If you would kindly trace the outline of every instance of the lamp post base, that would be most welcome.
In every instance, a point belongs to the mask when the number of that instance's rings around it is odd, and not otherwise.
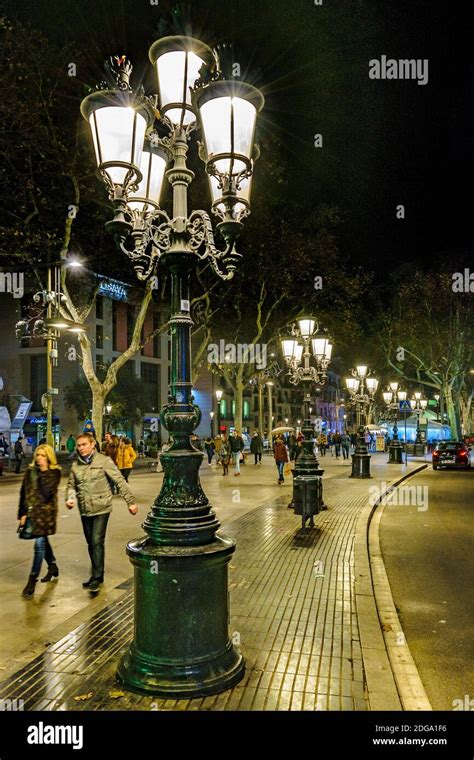
[[[234,647],[228,633],[228,618],[229,614],[227,566],[235,549],[234,541],[218,537],[211,543],[199,546],[182,546],[156,545],[147,538],[129,542],[127,552],[135,569],[135,615],[134,640],[120,663],[117,675],[119,682],[131,691],[171,698],[192,698],[221,692],[232,687],[240,681],[245,671],[245,664],[242,656]]]
[[[403,445],[398,441],[390,445],[389,446],[389,458],[388,463],[393,464],[391,463],[402,464],[403,462]]]
[[[370,471],[370,462],[371,456],[366,453],[353,453],[352,456],[352,472],[350,477],[359,478],[371,478]]]

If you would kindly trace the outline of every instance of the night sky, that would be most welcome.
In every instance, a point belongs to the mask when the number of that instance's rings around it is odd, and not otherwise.
[[[303,218],[321,201],[338,206],[343,220],[338,233],[339,246],[353,262],[383,274],[398,263],[416,263],[436,268],[440,261],[466,261],[470,237],[472,169],[472,63],[469,58],[472,45],[466,13],[459,4],[438,3],[416,0],[324,0],[320,7],[311,0],[242,0],[236,1],[192,0],[189,33],[211,44],[224,40],[235,42],[236,58],[246,70],[244,78],[261,88],[267,99],[260,126],[260,142],[270,133],[278,140],[282,157],[289,159],[288,184],[285,191],[300,201]],[[154,73],[147,57],[149,45],[160,35],[159,26],[174,4],[168,0],[152,5],[145,0],[62,0],[40,0],[34,3],[6,3],[8,16],[32,23],[51,38],[81,43],[89,69],[79,74],[83,81],[93,85],[100,78],[103,59],[113,52],[126,52],[135,64],[134,75],[143,75],[148,92],[155,91]],[[369,60],[383,56],[396,59],[429,59],[429,81],[423,86],[412,80],[370,80]],[[404,204],[406,219],[396,220],[396,205]],[[323,136],[323,148],[314,148],[315,133]],[[258,163],[253,192],[259,192]]]

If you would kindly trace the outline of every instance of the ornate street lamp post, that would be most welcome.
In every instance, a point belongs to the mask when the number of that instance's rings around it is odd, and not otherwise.
[[[365,426],[368,422],[370,415],[370,411],[378,385],[378,379],[371,377],[367,377],[368,371],[368,367],[364,365],[360,365],[351,370],[352,377],[345,379],[347,389],[350,394],[352,402],[356,410],[357,438],[355,452],[352,456],[352,472],[350,477],[365,478],[370,478],[370,458],[365,441]]]
[[[191,329],[189,281],[198,261],[207,260],[221,279],[232,279],[240,257],[234,246],[249,210],[250,185],[253,169],[256,118],[265,100],[253,86],[223,79],[217,54],[202,42],[188,37],[174,36],[157,40],[149,50],[150,59],[157,69],[159,90],[159,116],[157,126],[164,138],[154,129],[156,103],[145,96],[142,88],[133,93],[129,81],[132,66],[124,56],[108,59],[108,83],[82,101],[81,112],[90,124],[98,166],[114,208],[114,219],[106,224],[120,251],[132,261],[138,279],[143,281],[154,275],[159,262],[171,273],[171,378],[168,401],[161,411],[162,424],[170,432],[171,448],[161,456],[164,472],[162,488],[144,522],[145,537],[128,542],[127,552],[135,569],[135,613],[134,640],[119,666],[118,678],[128,689],[161,696],[190,698],[223,691],[235,685],[244,674],[244,662],[228,635],[228,565],[235,543],[216,534],[220,525],[200,484],[198,472],[204,455],[191,444],[190,436],[201,420],[201,411],[193,401],[191,374]],[[205,210],[188,211],[187,189],[194,176],[186,161],[191,133],[199,126],[201,133],[199,156],[205,162],[213,199],[212,210],[220,219],[217,229],[226,244],[222,251],[216,247],[210,218]],[[159,205],[164,175],[173,190],[172,218]]]
[[[17,337],[22,339],[41,338],[46,341],[46,352],[47,390],[45,396],[46,424],[46,443],[55,449],[53,430],[53,396],[58,394],[58,389],[53,387],[53,367],[57,366],[58,354],[58,346],[57,342],[61,334],[61,330],[77,334],[86,332],[87,327],[72,320],[60,316],[62,305],[66,298],[65,294],[61,292],[61,267],[75,268],[83,267],[80,261],[63,258],[48,265],[47,274],[47,289],[34,294],[33,299],[35,303],[41,304],[45,311],[45,319],[38,319],[34,322],[32,335],[30,335],[28,322],[21,320],[15,326]]]
[[[424,443],[421,436],[420,419],[421,416],[427,408],[428,402],[426,398],[422,398],[422,392],[415,392],[412,399],[409,400],[412,411],[416,416],[416,436],[414,446],[414,456],[424,456],[425,448]]]
[[[389,384],[389,389],[382,394],[387,410],[390,414],[394,413],[393,435],[389,447],[389,458],[388,463],[392,463],[403,464],[403,446],[398,437],[398,419],[400,404],[399,402],[406,400],[407,393],[399,388],[398,382],[393,382]]]
[[[214,415],[214,411],[210,411],[209,413],[210,419],[210,433],[212,440],[214,437],[214,426],[213,421]]]
[[[272,440],[271,431],[273,427],[273,406],[272,393],[272,389],[274,385],[274,381],[269,380],[265,383],[268,391],[268,407],[269,427],[268,425],[269,440],[270,448],[272,445]]]
[[[304,317],[296,321],[297,325],[292,326],[291,337],[284,338],[281,342],[283,355],[287,364],[289,380],[294,386],[303,383],[304,389],[304,408],[302,433],[304,437],[302,444],[302,451],[295,464],[293,486],[298,476],[307,476],[317,478],[318,485],[319,501],[317,512],[321,509],[323,505],[321,476],[325,471],[320,469],[319,463],[315,454],[313,441],[314,433],[310,418],[310,404],[311,398],[309,387],[311,383],[324,384],[332,352],[332,345],[328,336],[324,334],[319,334],[319,327],[315,318],[309,317]],[[295,491],[293,487],[293,498],[289,506],[296,506]],[[310,366],[311,356],[317,366]],[[310,527],[314,524],[311,514]]]

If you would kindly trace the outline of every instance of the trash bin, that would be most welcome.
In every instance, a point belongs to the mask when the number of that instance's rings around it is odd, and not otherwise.
[[[315,514],[318,514],[322,507],[322,486],[321,477],[316,475],[300,475],[293,478],[293,493],[294,513],[302,516],[302,526],[304,529],[306,520],[310,518],[310,526],[314,527],[314,522],[313,518]]]

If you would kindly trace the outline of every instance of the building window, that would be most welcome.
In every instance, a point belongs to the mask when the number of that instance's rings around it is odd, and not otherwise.
[[[103,297],[102,297],[98,295],[96,298],[96,319],[103,320]]]
[[[99,349],[103,349],[103,325],[96,324],[96,348]]]
[[[235,400],[232,400],[231,403],[231,411],[232,417],[235,417]]]
[[[221,399],[220,404],[220,415],[222,418],[226,418],[227,414],[227,403],[225,399]]]
[[[158,384],[159,380],[159,365],[148,362],[141,362],[140,373],[141,371],[141,381],[146,384],[150,385],[154,385]]]
[[[250,406],[248,400],[244,400],[243,403],[243,414],[244,418],[249,418],[250,416]]]

